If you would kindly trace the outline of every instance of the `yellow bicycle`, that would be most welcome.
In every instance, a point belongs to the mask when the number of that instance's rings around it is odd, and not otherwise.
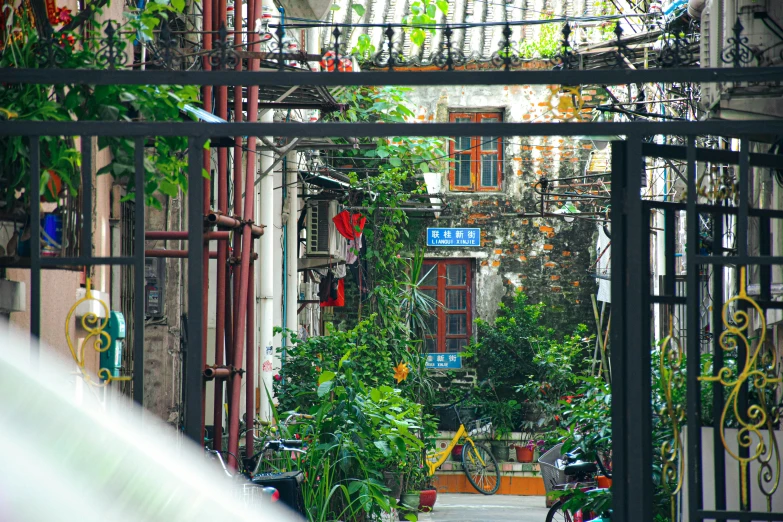
[[[448,407],[454,409],[459,423],[459,427],[453,438],[445,449],[428,454],[425,461],[429,476],[434,475],[435,471],[445,462],[455,446],[464,438],[464,443],[461,457],[463,470],[468,480],[477,491],[486,495],[492,495],[496,493],[500,484],[500,469],[494,455],[484,446],[475,443],[472,437],[482,433],[488,433],[492,427],[489,422],[475,421],[475,427],[468,432],[460,418],[457,406],[461,401]]]

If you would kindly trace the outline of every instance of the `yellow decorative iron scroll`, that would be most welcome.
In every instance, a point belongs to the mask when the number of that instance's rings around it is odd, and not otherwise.
[[[760,465],[758,476],[760,490],[767,497],[767,510],[771,511],[771,497],[778,488],[780,479],[780,454],[773,426],[775,420],[768,407],[766,397],[767,387],[781,383],[781,378],[774,375],[770,369],[769,355],[763,353],[766,337],[766,320],[764,312],[756,302],[746,294],[746,267],[740,267],[740,290],[738,295],[728,300],[723,307],[722,316],[725,329],[718,338],[721,348],[728,352],[735,350],[742,344],[745,348],[744,366],[742,372],[734,378],[734,371],[728,366],[722,367],[715,376],[700,376],[700,381],[717,382],[729,390],[721,417],[720,434],[725,451],[740,464],[740,483],[741,505],[745,510],[749,506],[748,467],[751,462],[758,461]],[[745,310],[735,310],[732,316],[733,321],[729,322],[729,306],[740,301],[747,303],[760,317],[760,334],[754,349],[746,334],[750,324],[750,316]],[[726,439],[726,428],[731,415],[739,427],[736,438],[738,447],[747,449],[748,456],[740,456],[741,451],[730,448]],[[750,404],[745,412],[740,412],[739,393],[750,386],[756,393],[758,404]]]
[[[112,375],[110,370],[106,368],[99,368],[98,375],[104,382],[96,382],[85,368],[85,348],[91,340],[94,348],[98,353],[106,352],[111,346],[112,339],[106,330],[109,321],[110,311],[108,305],[100,299],[92,295],[91,280],[87,277],[85,296],[77,301],[70,309],[65,320],[65,337],[72,356],[85,382],[91,385],[100,387],[108,385],[112,381],[129,381],[131,376],[116,377]],[[106,318],[102,322],[97,313],[89,312],[84,315],[81,320],[82,327],[87,334],[79,348],[75,348],[70,329],[70,320],[80,305],[89,301],[95,301],[100,304]]]
[[[669,322],[669,332],[663,341],[660,352],[660,368],[661,390],[664,396],[665,404],[660,411],[662,422],[669,424],[672,430],[671,440],[665,441],[661,446],[662,469],[661,480],[663,488],[670,497],[671,503],[671,521],[676,522],[677,497],[681,490],[685,473],[682,451],[681,425],[685,417],[685,412],[681,404],[676,404],[673,398],[673,389],[683,387],[683,375],[681,371],[683,360],[683,353],[679,339],[673,336],[673,319],[670,315]]]

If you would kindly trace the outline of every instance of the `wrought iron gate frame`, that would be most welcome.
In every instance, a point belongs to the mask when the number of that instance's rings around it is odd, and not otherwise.
[[[783,157],[749,153],[748,140],[763,126],[764,134],[783,135],[783,121],[757,122],[724,121],[595,123],[495,123],[475,124],[453,123],[413,124],[321,123],[124,123],[86,121],[60,122],[6,121],[0,128],[0,135],[17,135],[30,137],[32,173],[31,200],[38,201],[40,174],[39,136],[118,136],[136,139],[136,187],[143,187],[143,139],[150,136],[188,136],[188,223],[201,223],[204,193],[201,188],[203,147],[208,138],[243,136],[310,137],[468,136],[486,134],[501,136],[588,136],[625,135],[627,140],[612,143],[612,243],[615,254],[612,259],[612,300],[618,313],[612,335],[613,346],[626,347],[611,354],[615,372],[613,412],[615,518],[621,521],[651,521],[652,471],[650,384],[650,355],[649,305],[654,301],[681,300],[675,296],[649,296],[649,249],[644,232],[650,230],[644,214],[654,205],[641,200],[638,170],[644,155],[688,160],[689,188],[695,188],[695,160],[704,157],[715,157],[738,162],[745,173],[751,164],[783,169]],[[353,74],[219,71],[207,72],[143,71],[3,70],[3,80],[8,83],[177,84],[206,85],[473,85],[548,84],[591,85],[683,81],[783,81],[783,68],[739,69],[603,70],[579,71],[419,72],[362,72]],[[31,335],[40,336],[41,270],[59,266],[130,265],[135,268],[135,296],[144,295],[144,212],[137,212],[134,255],[125,257],[96,257],[92,255],[92,200],[86,196],[82,202],[81,255],[70,258],[42,258],[39,249],[33,248],[31,263]],[[185,433],[198,440],[204,413],[201,401],[202,375],[202,352],[189,349],[185,355]],[[187,315],[198,318],[204,313],[200,289],[205,268],[200,249],[189,249]],[[701,511],[700,489],[691,488],[691,519],[783,520],[783,514],[719,513]],[[744,137],[741,153],[695,149],[696,135],[724,135]],[[141,403],[143,394],[143,320],[134,322],[134,398]],[[694,256],[688,260],[689,269],[703,263],[728,263],[783,264],[783,257],[750,256],[745,251],[734,257],[705,258]],[[84,194],[92,191],[92,139],[82,139]],[[644,135],[688,135],[688,147],[663,146],[643,143]],[[201,321],[190,320],[187,327],[188,346],[203,347],[205,342]],[[699,486],[699,454],[689,452],[688,482]],[[688,270],[688,307],[695,304],[696,270]],[[189,245],[203,244],[203,226],[189,226]],[[40,208],[32,206],[32,238],[40,236]],[[693,215],[697,210],[695,190],[689,190],[686,210]],[[144,317],[144,302],[138,298],[134,304],[136,318]],[[689,389],[688,410],[694,412],[699,400]],[[748,207],[740,203],[739,218],[747,223]],[[697,371],[689,371],[689,380],[696,379]],[[689,313],[689,328],[694,319]]]

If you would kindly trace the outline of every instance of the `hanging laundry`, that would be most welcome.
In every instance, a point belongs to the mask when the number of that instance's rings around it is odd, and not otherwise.
[[[335,307],[333,306],[341,307],[345,305],[344,279],[340,279],[334,281],[336,285],[336,291],[334,297],[320,303],[320,307]]]
[[[352,265],[358,261],[358,255],[361,250],[363,240],[361,235],[356,239],[347,241],[347,250],[346,254],[345,259],[347,265]]]
[[[321,304],[333,298],[333,289],[335,281],[334,279],[334,275],[330,269],[326,274],[326,275],[322,277],[319,283],[319,300]]]
[[[339,233],[348,240],[354,240],[357,236],[361,236],[364,227],[366,222],[366,217],[359,213],[352,214],[346,210],[343,210],[332,219]]]

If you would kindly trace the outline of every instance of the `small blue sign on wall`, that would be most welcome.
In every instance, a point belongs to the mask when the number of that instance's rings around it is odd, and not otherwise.
[[[442,247],[476,247],[480,246],[480,228],[427,228],[427,246]]]
[[[462,369],[461,358],[459,354],[451,353],[429,353],[426,357],[426,362],[425,367],[429,369]]]

